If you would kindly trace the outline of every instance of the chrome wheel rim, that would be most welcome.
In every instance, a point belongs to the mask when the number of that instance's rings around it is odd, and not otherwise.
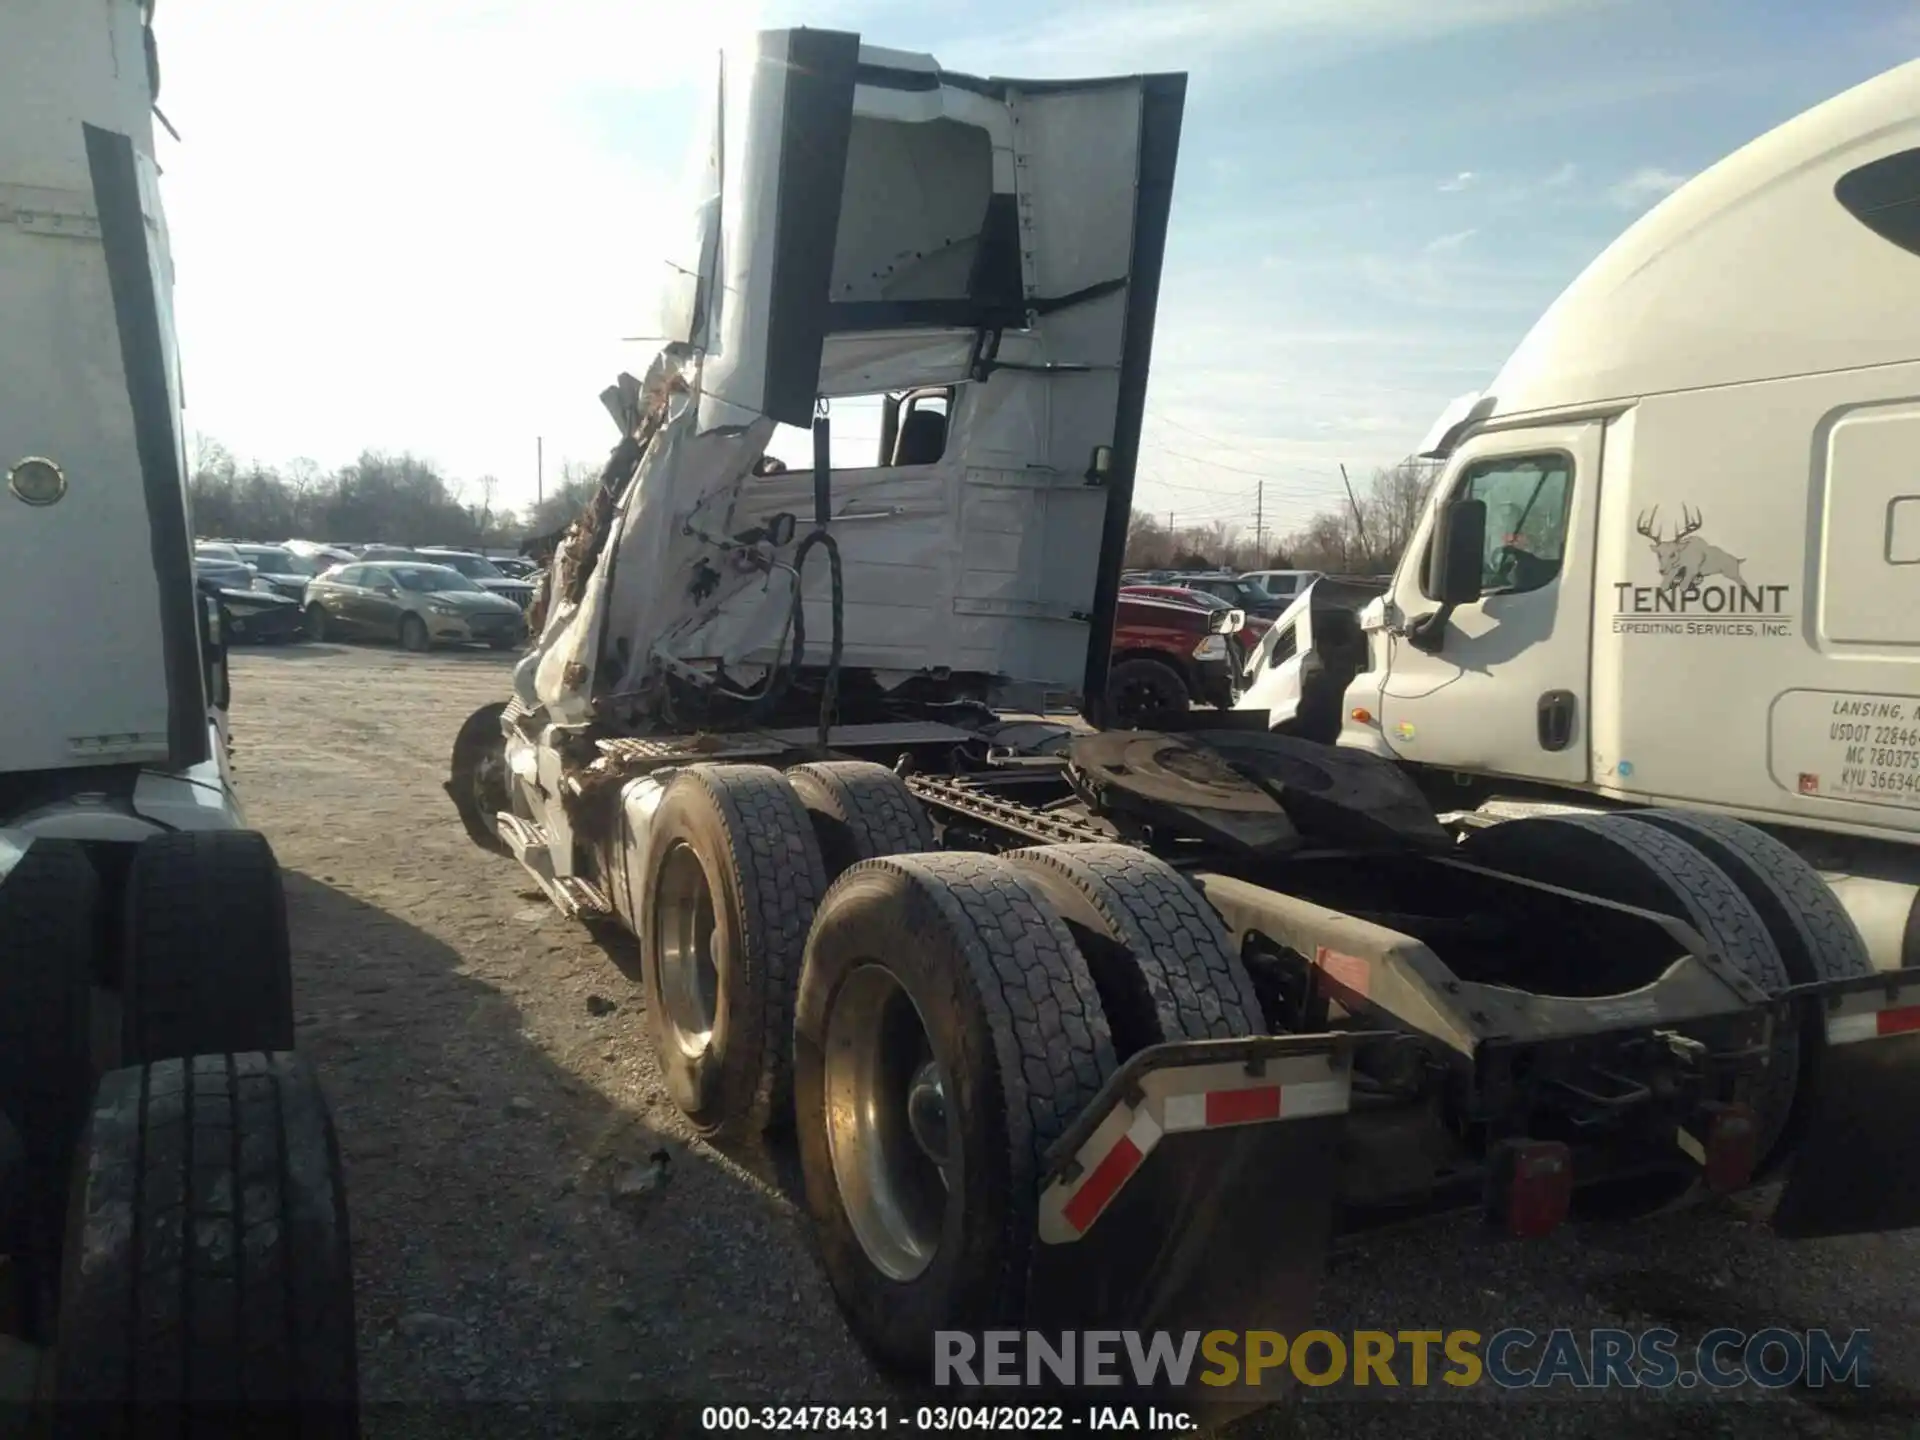
[[[659,989],[664,1018],[673,1041],[684,1055],[696,1059],[710,1048],[717,1015],[719,986],[715,905],[712,888],[697,854],[683,841],[675,841],[662,863],[655,895]]]
[[[950,1091],[916,1006],[894,975],[882,965],[864,962],[847,977],[832,1001],[825,1029],[824,1109],[833,1174],[845,1215],[868,1260],[886,1277],[902,1284],[917,1278],[933,1262],[944,1229],[955,1153]]]

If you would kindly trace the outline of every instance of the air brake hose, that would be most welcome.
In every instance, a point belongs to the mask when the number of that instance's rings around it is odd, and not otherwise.
[[[813,424],[815,527],[799,544],[793,560],[792,641],[790,657],[755,708],[756,715],[769,716],[782,699],[801,665],[805,650],[805,626],[802,582],[806,560],[815,546],[824,546],[829,560],[831,633],[829,657],[823,685],[817,732],[819,746],[826,748],[837,700],[839,673],[843,654],[844,598],[842,559],[836,541],[829,531],[831,499],[830,425],[824,401],[818,406]]]
[[[800,603],[799,581],[805,556],[815,543],[824,543],[829,557],[831,634],[828,668],[823,684],[817,741],[823,750],[827,747],[832,718],[836,707],[839,673],[843,643],[843,570],[837,544],[829,532],[831,513],[831,468],[830,415],[826,400],[817,401],[812,431],[814,472],[815,529],[796,553],[796,606]]]

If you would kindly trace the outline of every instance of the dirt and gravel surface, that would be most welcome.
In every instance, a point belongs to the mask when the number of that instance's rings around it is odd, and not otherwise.
[[[473,707],[505,696],[511,657],[312,645],[239,653],[233,665],[235,757],[251,822],[269,834],[287,874],[302,1045],[317,1063],[339,1122],[355,1236],[362,1376],[369,1434],[699,1433],[699,1419],[646,1402],[902,1404],[847,1337],[776,1164],[711,1151],[678,1122],[649,1053],[632,955],[561,919],[514,865],[470,846],[441,787],[453,735]],[[1920,1239],[1907,1235],[1785,1246],[1733,1211],[1687,1214],[1632,1228],[1589,1228],[1526,1245],[1498,1242],[1465,1221],[1375,1240],[1335,1259],[1320,1303],[1332,1331],[1669,1326],[1692,1340],[1714,1327],[1871,1330],[1873,1387],[1866,1395],[1799,1391],[1744,1400],[1683,1391],[1658,1399],[1560,1393],[1547,1404],[1439,1389],[1379,1402],[1347,1389],[1239,1424],[1234,1435],[1381,1436],[1914,1435],[1920,1376]]]

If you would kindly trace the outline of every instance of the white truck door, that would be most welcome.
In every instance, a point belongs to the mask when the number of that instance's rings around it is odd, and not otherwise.
[[[1461,499],[1479,499],[1488,509],[1481,599],[1454,610],[1437,653],[1423,652],[1402,635],[1393,637],[1379,717],[1387,744],[1406,762],[1561,783],[1584,783],[1589,777],[1588,702],[1592,611],[1593,551],[1604,425],[1599,421],[1474,436],[1457,451],[1395,577],[1392,599],[1403,626],[1439,609],[1428,593],[1428,556],[1437,517],[1446,505]]]

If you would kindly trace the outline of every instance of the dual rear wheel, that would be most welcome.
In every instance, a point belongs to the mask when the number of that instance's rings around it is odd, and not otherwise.
[[[1253,1035],[1263,1029],[1253,986],[1212,910],[1172,867],[1129,846],[1052,846],[1000,856],[935,852],[928,817],[902,780],[880,766],[837,761],[781,772],[754,766],[693,766],[670,782],[654,821],[641,952],[655,1050],[680,1108],[703,1133],[744,1140],[791,1119],[804,1189],[831,1284],[858,1337],[875,1356],[904,1369],[925,1367],[936,1328],[982,1328],[1017,1312],[1036,1231],[1039,1182],[1046,1152],[1130,1054],[1161,1041]]]
[[[358,1430],[351,1269],[340,1157],[326,1103],[312,1074],[296,1056],[285,906],[278,869],[265,838],[247,831],[171,833],[141,843],[128,864],[118,944],[109,944],[99,871],[75,843],[35,839],[0,872],[0,1143],[0,1194],[10,1201],[0,1246],[13,1260],[27,1333],[51,1352],[44,1374],[53,1434],[145,1434],[150,1424],[183,1435],[245,1413],[275,1432],[349,1436]],[[96,1081],[90,1019],[92,984],[117,956],[121,1019],[118,1065]]]

